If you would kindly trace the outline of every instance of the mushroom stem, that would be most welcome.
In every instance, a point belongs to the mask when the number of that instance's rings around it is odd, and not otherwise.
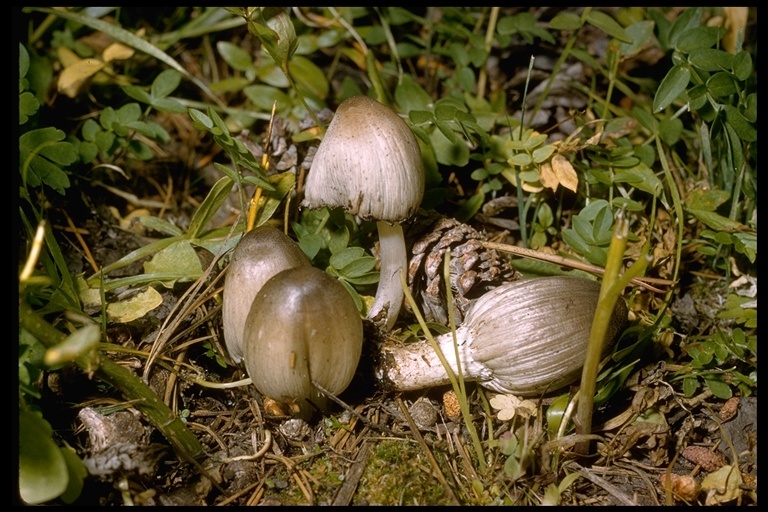
[[[377,221],[377,228],[379,237],[381,266],[378,286],[374,300],[367,317],[382,328],[386,332],[392,329],[402,305],[404,295],[400,279],[400,271],[404,271],[407,267],[407,255],[402,226],[398,224],[390,224],[385,221]]]
[[[381,363],[377,370],[377,378],[393,391],[411,391],[449,384],[449,377],[436,352],[427,341],[423,340],[419,342],[400,346],[388,343],[381,347]],[[470,329],[466,326],[459,326],[456,331],[459,360],[464,381],[486,380],[492,376],[492,371],[484,365],[476,361],[470,352]],[[458,374],[459,367],[457,363],[452,332],[435,337],[435,341],[454,374]]]

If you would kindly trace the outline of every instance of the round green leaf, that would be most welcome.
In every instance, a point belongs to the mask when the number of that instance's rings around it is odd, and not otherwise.
[[[69,475],[64,457],[52,438],[52,430],[50,425],[43,417],[28,411],[20,411],[19,418],[19,487],[20,497],[28,504],[40,504],[60,496],[67,489]]]

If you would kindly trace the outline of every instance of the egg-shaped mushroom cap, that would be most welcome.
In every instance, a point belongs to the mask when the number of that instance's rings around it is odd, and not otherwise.
[[[356,96],[346,100],[340,104],[316,152],[306,181],[304,205],[310,208],[343,207],[347,212],[367,220],[381,220],[393,223],[403,222],[416,212],[423,198],[425,184],[424,167],[418,142],[412,131],[402,118],[390,108],[366,96]]]
[[[244,328],[244,348],[246,369],[257,389],[266,396],[279,401],[290,402],[317,396],[316,383],[335,395],[344,391],[354,377],[362,352],[363,333],[362,320],[351,296],[339,281],[316,267],[298,267],[280,272],[264,284],[254,300]]]
[[[310,266],[310,262],[297,243],[278,229],[267,225],[261,225],[247,232],[236,245],[226,274],[222,304],[222,318],[225,344],[232,360],[239,362],[243,359],[242,334],[246,319],[254,298],[263,285],[276,274],[285,269],[301,266]]]

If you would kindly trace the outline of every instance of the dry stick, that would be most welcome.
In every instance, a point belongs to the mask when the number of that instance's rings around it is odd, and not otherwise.
[[[638,504],[631,500],[618,488],[603,478],[588,469],[583,467],[576,463],[573,464],[579,468],[578,472],[583,476],[595,484],[601,487],[610,494],[620,501],[622,505],[635,506]]]
[[[593,273],[604,274],[605,270],[600,267],[535,250],[515,246],[511,245],[492,242],[481,242],[487,248],[553,263]],[[645,277],[632,279],[630,283],[644,288],[655,293],[666,293],[666,292],[649,284],[649,283],[667,286],[673,285],[674,281],[659,278]]]
[[[344,476],[344,480],[335,497],[332,503],[333,506],[346,506],[350,504],[359,481],[365,469],[371,450],[372,442],[367,440],[362,443],[354,461]]]
[[[417,439],[426,455],[429,462],[436,474],[437,478],[446,491],[447,494],[453,505],[461,505],[444,476],[434,456],[429,448],[409,412],[402,399],[398,396],[397,401],[398,405],[403,415],[406,419],[410,427],[413,434]]]
[[[364,417],[361,413],[357,411],[319,384],[313,381],[312,384],[321,392],[338,405],[355,416],[359,420],[366,426],[373,428],[394,436],[399,435],[387,427],[373,422]]]

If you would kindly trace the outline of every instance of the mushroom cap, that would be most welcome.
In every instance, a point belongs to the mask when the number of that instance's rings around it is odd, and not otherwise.
[[[297,243],[279,230],[271,226],[261,225],[244,234],[235,247],[225,279],[222,308],[222,316],[225,344],[232,360],[239,363],[243,357],[243,328],[252,303],[257,293],[268,280],[282,270],[300,266],[310,266],[310,262]]]
[[[526,396],[531,396],[558,389],[575,381],[581,374],[601,286],[598,282],[582,278],[569,276],[552,276],[526,279],[505,283],[482,296],[471,307],[463,324],[469,331],[471,357],[492,371],[492,377],[481,382],[483,386],[498,392]],[[621,298],[616,304],[606,337],[608,341],[603,349],[608,350],[617,336],[627,324],[627,307]]]
[[[334,395],[344,391],[353,378],[362,353],[363,333],[362,320],[351,296],[339,281],[318,268],[309,266],[284,270],[265,283],[254,300],[244,328],[244,352],[246,369],[257,389],[266,396],[279,401],[290,402],[317,396],[315,382]]]
[[[354,96],[340,104],[315,155],[306,181],[304,205],[310,208],[343,207],[347,212],[367,220],[381,220],[393,223],[402,222],[415,213],[423,198],[425,184],[424,167],[418,142],[412,131],[402,118],[388,107],[366,96]]]

